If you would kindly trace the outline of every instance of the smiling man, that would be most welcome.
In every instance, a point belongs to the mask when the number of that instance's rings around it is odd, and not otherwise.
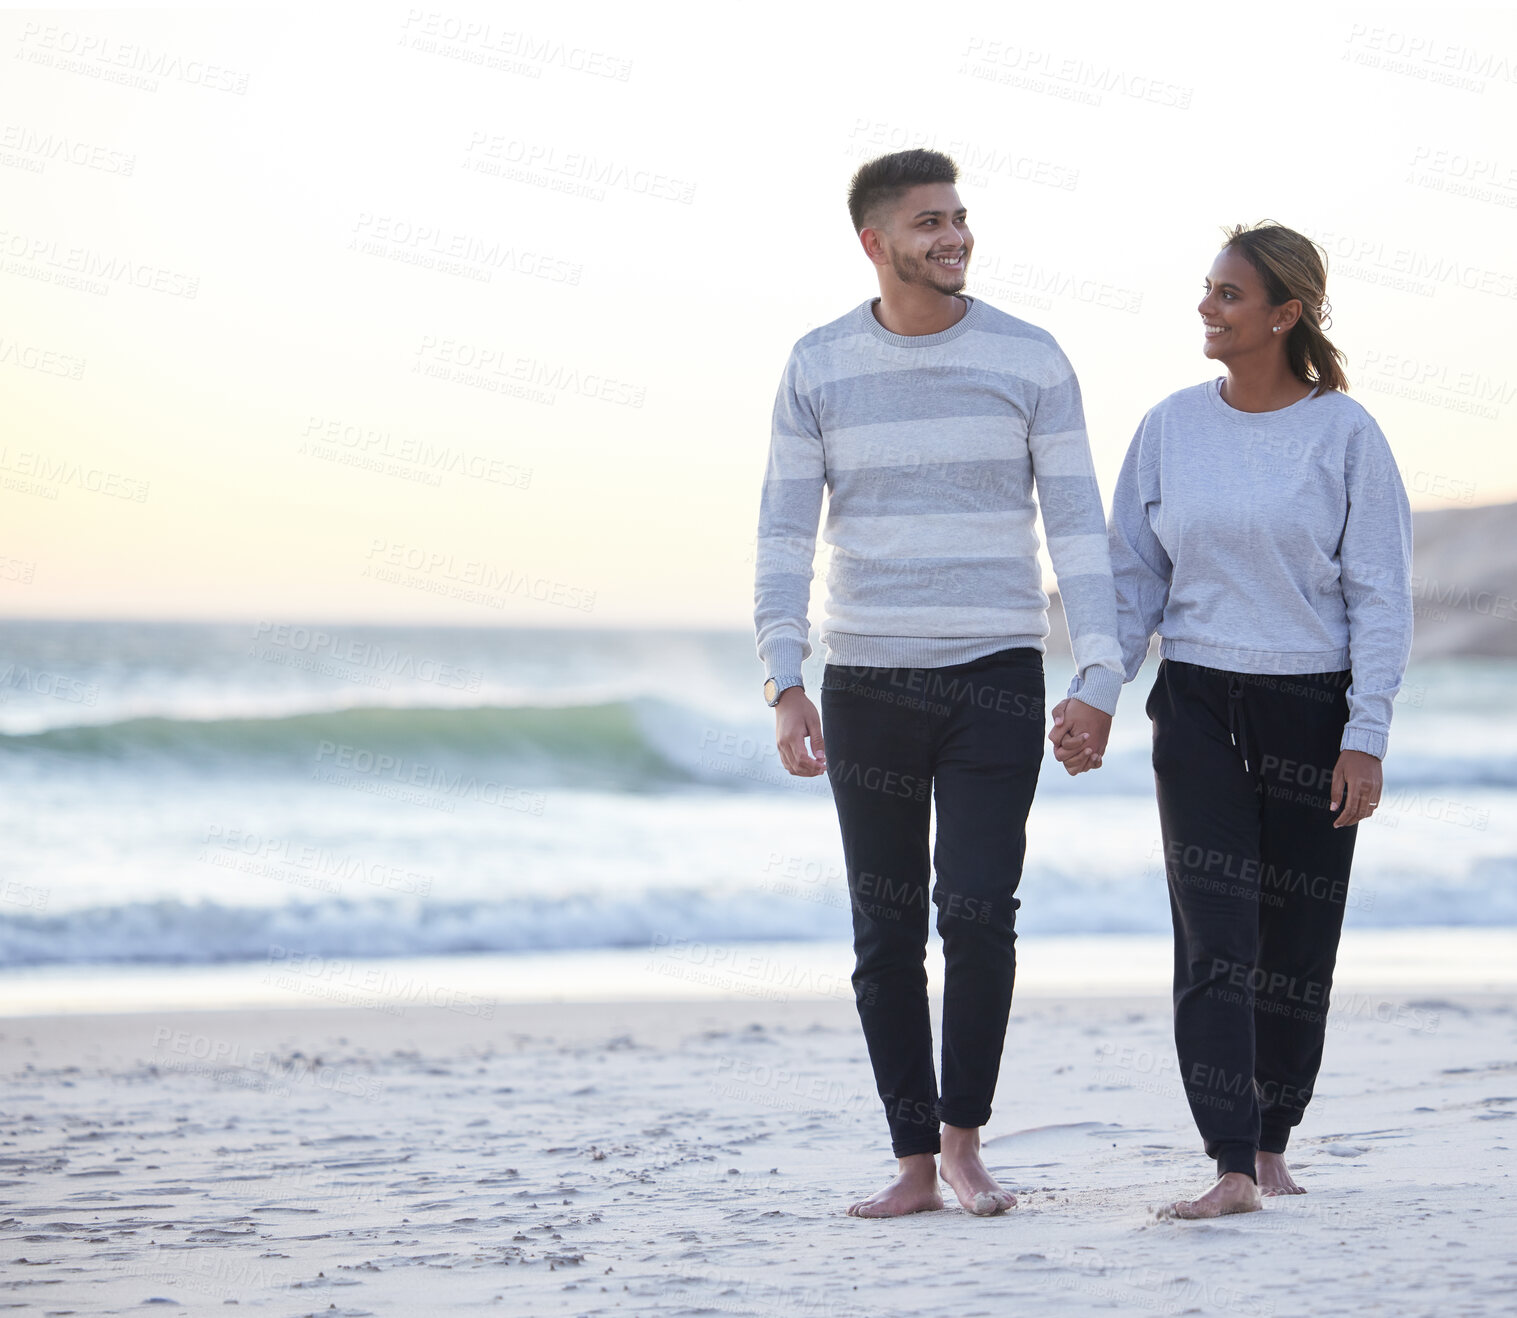
[[[1040,769],[1044,720],[1043,648],[1049,627],[1037,556],[1039,503],[1077,662],[1064,724],[1087,748],[1064,761],[1071,774],[1099,765],[1123,677],[1104,515],[1086,438],[1079,387],[1070,364],[1050,334],[962,293],[973,245],[952,159],[935,151],[907,150],[865,163],[852,178],[848,206],[864,253],[874,265],[881,293],[794,345],[778,391],[760,513],[755,621],[781,760],[792,775],[829,775],[840,823],[853,914],[856,1001],[899,1169],[895,1181],[847,1210],[858,1217],[892,1216],[943,1207],[938,1171],[967,1211],[988,1216],[1015,1205],[980,1159],[979,1130],[990,1117],[1013,990],[1016,897],[1025,847],[1025,823]],[[830,493],[824,537],[831,546],[821,715],[802,687],[814,551],[824,489]],[[931,876],[945,958],[941,1095],[935,1074],[925,969]],[[932,809],[938,836],[929,854]]]

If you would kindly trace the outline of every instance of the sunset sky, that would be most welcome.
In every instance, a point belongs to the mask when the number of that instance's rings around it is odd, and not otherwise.
[[[0,32],[0,614],[15,616],[446,621],[471,624],[744,626],[752,618],[752,545],[774,388],[794,339],[878,292],[844,207],[848,175],[863,158],[923,144],[955,154],[976,243],[969,291],[1055,332],[1079,372],[1105,498],[1139,417],[1162,396],[1215,373],[1202,357],[1196,303],[1223,224],[1275,217],[1328,247],[1334,340],[1346,351],[1353,394],[1376,416],[1398,455],[1415,509],[1459,507],[1517,499],[1517,151],[1517,17],[1490,10],[1348,8],[1126,7],[1109,12],[969,3],[938,9],[781,4],[734,12],[575,4],[503,13],[386,5],[354,14],[6,11]]]

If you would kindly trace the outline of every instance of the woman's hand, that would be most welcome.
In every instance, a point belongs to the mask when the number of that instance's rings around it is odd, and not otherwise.
[[[1380,802],[1383,782],[1381,761],[1368,753],[1351,750],[1343,750],[1333,770],[1331,785],[1330,809],[1337,810],[1342,805],[1341,815],[1334,821],[1333,828],[1352,826],[1371,815]]]
[[[1055,757],[1071,776],[1100,767],[1111,729],[1112,716],[1087,705],[1075,698],[1066,698],[1053,708],[1053,727],[1047,736],[1055,748]]]

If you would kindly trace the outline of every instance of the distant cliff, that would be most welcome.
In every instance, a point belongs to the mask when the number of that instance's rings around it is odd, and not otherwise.
[[[1413,659],[1458,656],[1517,657],[1517,503],[1478,507],[1421,511],[1413,514],[1414,563],[1413,567],[1414,629]],[[1049,653],[1069,655],[1067,627],[1057,593],[1051,593]]]
[[[1517,503],[1414,513],[1414,659],[1456,655],[1517,657]]]

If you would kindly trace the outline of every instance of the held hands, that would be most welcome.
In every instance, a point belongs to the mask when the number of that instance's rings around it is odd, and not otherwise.
[[[1057,759],[1071,776],[1100,767],[1110,731],[1111,717],[1075,699],[1066,699],[1054,707],[1054,725],[1049,735]],[[1335,764],[1331,782],[1330,809],[1341,812],[1332,827],[1339,828],[1352,826],[1371,816],[1380,803],[1383,781],[1381,760],[1365,752],[1344,749]]]
[[[1053,711],[1054,724],[1048,738],[1054,747],[1055,758],[1063,765],[1070,777],[1100,766],[1110,733],[1112,716],[1085,704],[1077,699],[1067,698],[1056,705]]]
[[[819,713],[800,686],[786,688],[776,704],[776,742],[781,762],[789,773],[796,776],[814,777],[824,773],[826,768],[825,750]],[[806,742],[809,737],[812,753],[807,753]]]
[[[1351,826],[1371,816],[1380,801],[1383,782],[1381,761],[1365,752],[1344,749],[1340,754],[1333,771],[1331,782],[1330,809],[1337,810],[1342,807],[1340,815],[1333,823],[1334,829]]]

